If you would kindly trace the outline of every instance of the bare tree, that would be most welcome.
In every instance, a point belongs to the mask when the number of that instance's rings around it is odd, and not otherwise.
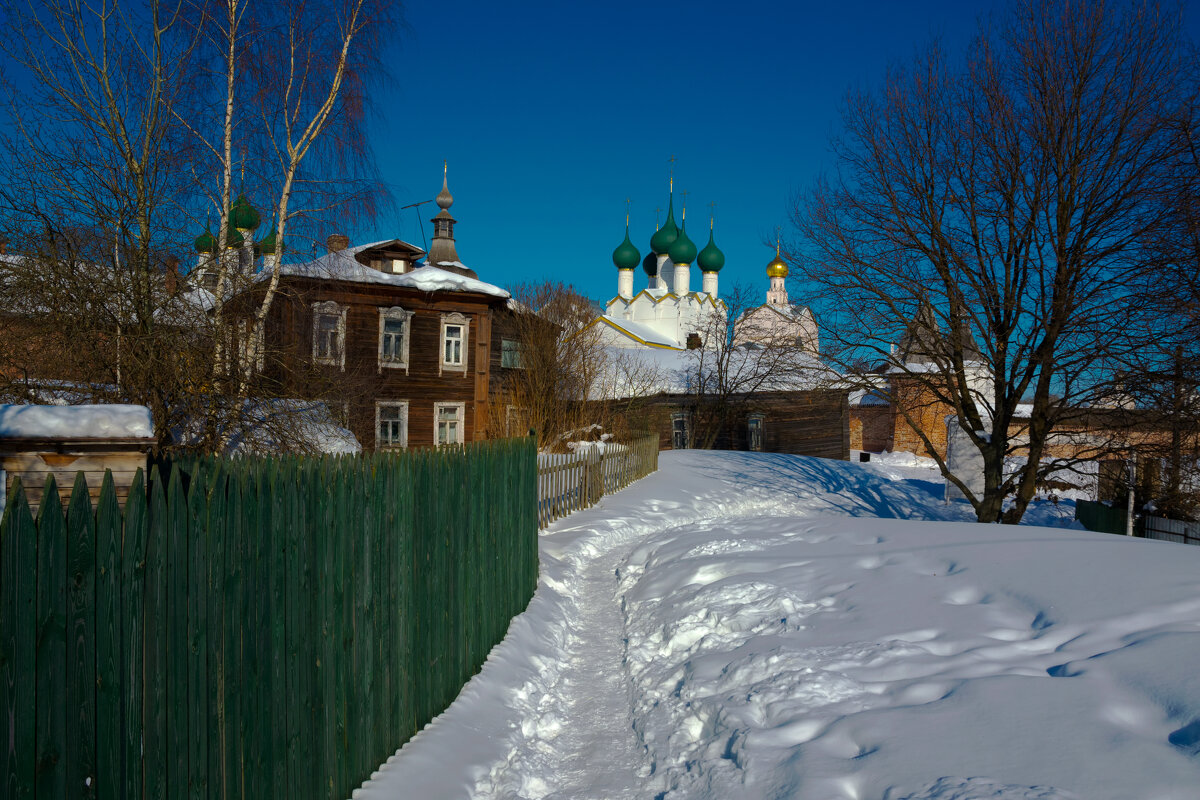
[[[794,205],[795,255],[808,292],[819,292],[829,352],[845,362],[865,359],[882,362],[899,381],[944,405],[983,458],[984,486],[978,494],[952,472],[928,435],[920,433],[947,479],[964,491],[982,522],[1018,522],[1044,476],[1063,464],[1046,462],[1052,437],[1090,405],[1103,400],[1123,358],[1147,339],[1147,308],[1131,301],[1130,287],[1150,264],[1144,244],[1148,234],[1164,222],[1160,196],[1169,185],[1180,146],[1172,122],[1190,113],[1179,16],[1142,3],[1120,12],[1101,2],[1023,2],[1011,8],[995,33],[983,30],[958,68],[934,45],[907,70],[892,69],[878,93],[852,93],[845,106],[845,136],[835,143],[839,171]],[[921,359],[905,359],[892,346],[903,339],[919,345]],[[1005,472],[1005,461],[1018,454],[1026,458],[1016,472]]]
[[[811,389],[828,384],[833,376],[819,361],[810,337],[813,323],[805,308],[765,306],[753,301],[757,293],[747,286],[739,285],[724,293],[720,313],[711,315],[700,332],[698,346],[690,351],[684,368],[691,446],[709,450],[724,440],[751,414],[756,412],[765,393]]]
[[[593,387],[605,370],[607,356],[597,329],[587,327],[596,314],[590,302],[570,286],[547,282],[538,284],[522,284],[511,288],[510,314],[504,326],[519,347],[518,352],[509,354],[510,363],[519,364],[519,368],[506,371],[507,384],[503,389],[508,399],[507,408],[495,407],[492,413],[505,416],[492,424],[497,431],[517,426],[521,431],[534,430],[543,446],[552,446],[563,434],[581,429],[594,423],[603,424],[587,402]]]
[[[266,385],[255,380],[256,367],[269,357],[264,324],[277,293],[285,236],[315,235],[325,214],[374,194],[364,133],[365,90],[378,75],[389,6],[375,0],[332,0],[253,4],[240,0],[174,0],[108,0],[95,6],[60,0],[36,4],[5,0],[0,6],[13,25],[4,45],[8,65],[19,78],[11,88],[11,133],[1,142],[5,155],[0,193],[0,227],[9,232],[14,255],[0,263],[0,293],[5,301],[11,335],[40,330],[25,347],[8,351],[0,375],[16,376],[9,395],[52,377],[70,377],[92,398],[147,403],[154,412],[160,443],[168,445],[173,431],[202,419],[200,440],[216,450]],[[266,275],[256,274],[252,245],[231,247],[241,237],[230,220],[237,185],[267,200],[275,232]],[[209,300],[189,294],[178,266],[207,211],[218,218],[212,263],[217,279]],[[257,307],[229,315],[227,300],[249,290],[257,291]]]

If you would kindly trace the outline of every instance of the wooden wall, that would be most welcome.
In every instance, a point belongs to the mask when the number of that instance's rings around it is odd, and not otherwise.
[[[46,481],[52,474],[60,492],[60,496],[64,501],[70,494],[77,472],[83,471],[93,506],[98,500],[105,471],[111,469],[118,501],[123,506],[137,470],[147,468],[147,451],[154,442],[147,440],[126,445],[116,444],[92,443],[74,446],[60,442],[49,441],[42,444],[9,442],[0,443],[0,470],[4,470],[5,490],[11,498],[13,480],[19,476],[31,509],[35,512],[41,504]]]
[[[410,447],[433,446],[435,434],[434,403],[464,403],[464,438],[468,443],[485,437],[493,370],[500,368],[500,339],[492,334],[492,320],[506,301],[492,296],[459,292],[428,293],[386,285],[341,283],[289,279],[273,308],[269,339],[273,347],[265,372],[286,395],[327,400],[336,415],[343,406],[349,411],[349,427],[367,451],[375,448],[375,402],[380,401],[408,401],[408,443]],[[313,320],[312,303],[331,301],[346,307],[345,367],[311,364]],[[394,306],[413,312],[410,325],[408,369],[378,368],[379,309]],[[441,331],[442,315],[460,313],[469,320],[469,335],[463,372],[441,369]]]
[[[745,402],[745,409],[716,441],[715,449],[748,450],[747,419],[751,413],[763,414],[763,451],[804,455],[843,460],[849,459],[849,409],[847,392],[834,390],[758,393]],[[659,433],[660,449],[672,449],[672,417],[674,413],[687,411],[694,398],[675,395],[661,395],[647,400],[645,407],[634,412],[636,419],[629,419],[631,426],[639,424]]]

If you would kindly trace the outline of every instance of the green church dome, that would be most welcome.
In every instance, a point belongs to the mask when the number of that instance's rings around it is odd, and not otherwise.
[[[268,235],[259,242],[255,244],[255,249],[258,254],[274,254],[276,250],[277,234],[276,228],[273,227]]]
[[[702,272],[718,273],[725,264],[725,257],[723,253],[715,244],[713,237],[713,232],[710,227],[710,238],[707,244],[699,253],[697,257],[697,262]]]
[[[260,223],[260,215],[247,200],[244,194],[240,194],[237,200],[230,210],[229,224],[231,228],[249,230],[255,230]]]
[[[657,277],[658,273],[658,256],[652,251],[647,253],[642,262],[642,266],[644,271],[648,277],[653,278]]]
[[[216,249],[216,240],[212,233],[206,227],[205,231],[194,240],[194,247],[197,253],[213,253]]]
[[[657,255],[666,255],[679,234],[679,230],[673,218],[673,197],[669,204],[667,220],[659,230],[651,237],[650,246],[653,253]]]
[[[677,236],[671,245],[668,254],[671,262],[678,265],[687,264],[691,264],[695,260],[697,252],[696,246],[687,235],[685,230],[686,224],[685,220],[684,227],[680,228]]]
[[[614,265],[621,270],[632,270],[636,268],[641,261],[641,257],[640,253],[630,240],[629,234],[627,225],[625,237],[621,244],[613,251],[612,257]]]
[[[231,227],[227,234],[226,241],[226,247],[234,249],[240,248],[244,246],[244,239],[241,233],[237,230]]]

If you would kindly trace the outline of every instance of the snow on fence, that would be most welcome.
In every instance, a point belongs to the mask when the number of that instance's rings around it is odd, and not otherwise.
[[[626,444],[598,443],[581,447],[577,452],[565,455],[539,454],[538,485],[538,516],[540,528],[545,528],[552,522],[573,512],[594,505],[602,496],[616,491],[658,469],[658,434],[650,434]]]
[[[311,799],[348,796],[407,739],[450,704],[532,596],[537,584],[536,451],[532,437],[457,447],[340,458],[203,460],[137,472],[124,510],[118,505],[111,474],[105,477],[94,510],[82,472],[64,505],[51,475],[36,519],[18,484],[0,521],[0,703],[7,754],[0,766],[0,796],[157,798],[195,796]]]

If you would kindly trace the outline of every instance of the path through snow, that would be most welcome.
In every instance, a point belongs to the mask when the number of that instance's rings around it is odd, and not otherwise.
[[[363,798],[629,798],[633,800],[797,797],[815,800],[1070,800],[1191,800],[1200,781],[1200,677],[1190,668],[1200,647],[1200,549],[1079,532],[964,524],[966,508],[937,502],[941,487],[927,474],[784,456],[690,452],[663,454],[661,472],[553,526],[541,539],[542,574],[537,595],[456,702],[354,794]]]

